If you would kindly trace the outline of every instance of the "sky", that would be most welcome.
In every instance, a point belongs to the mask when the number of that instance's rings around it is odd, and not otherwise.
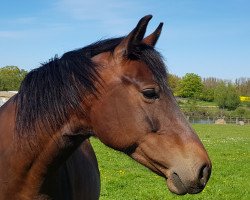
[[[98,0],[11,0],[5,1],[0,2],[0,67],[14,65],[26,70],[30,70],[36,68],[56,55],[60,56],[67,51],[83,47],[98,40],[127,35],[136,25],[140,18],[148,14],[154,15],[148,27],[146,35],[151,33],[157,27],[160,22],[164,22],[164,27],[156,48],[163,56],[169,72],[182,77],[187,73],[195,73],[204,78],[213,77],[230,80],[241,77],[250,77],[250,0],[222,0],[218,1],[212,0],[207,1],[195,0],[109,0],[102,1]]]

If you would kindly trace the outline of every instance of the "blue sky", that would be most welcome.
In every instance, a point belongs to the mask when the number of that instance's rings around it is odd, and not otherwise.
[[[10,0],[8,1],[2,1],[0,5],[0,67],[8,65],[16,65],[24,69],[29,70],[40,66],[40,63],[46,62],[56,54],[61,55],[65,52],[84,46],[100,39],[126,35],[134,28],[140,18],[148,14],[152,14],[153,18],[148,26],[147,34],[153,31],[160,22],[164,22],[164,26],[161,37],[157,44],[157,48],[162,54],[168,67],[169,72],[182,77],[186,73],[192,72],[204,77],[215,77],[225,79],[234,79],[240,77],[250,77],[250,1],[246,0],[222,0],[218,1],[212,0],[207,1],[195,0],[109,0],[102,1],[100,0],[92,0],[88,1],[82,0]]]

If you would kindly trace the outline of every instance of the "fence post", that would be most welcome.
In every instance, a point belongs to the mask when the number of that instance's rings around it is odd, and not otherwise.
[[[238,121],[238,117],[236,117],[236,124],[240,123]]]

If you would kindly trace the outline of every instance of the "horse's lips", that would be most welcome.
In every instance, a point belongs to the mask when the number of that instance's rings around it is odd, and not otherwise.
[[[179,177],[176,173],[171,174],[171,171],[166,167],[159,166],[156,164],[154,164],[148,160],[151,160],[146,155],[141,149],[137,147],[135,151],[131,154],[131,157],[137,161],[150,169],[159,175],[165,178],[166,179],[166,183],[168,188],[171,192],[179,195],[183,195],[187,193],[187,189],[184,186]]]
[[[186,188],[179,177],[178,176],[177,174],[173,174],[173,175],[169,177],[167,175],[166,178],[166,183],[168,188],[171,192],[176,194],[179,195],[184,195],[188,193],[187,189]]]
[[[179,195],[184,195],[188,193],[188,191],[187,189],[182,182],[179,176],[171,170],[168,169],[168,167],[161,165],[160,166],[158,161],[157,164],[151,161],[147,155],[143,152],[141,148],[137,147],[133,153],[130,156],[138,162],[142,164],[156,173],[160,176],[164,177],[166,180],[166,184],[168,188],[171,192],[176,194]]]

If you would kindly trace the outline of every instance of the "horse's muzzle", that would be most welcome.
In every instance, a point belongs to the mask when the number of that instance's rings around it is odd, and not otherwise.
[[[178,172],[175,171],[171,172],[167,179],[167,185],[170,191],[176,194],[180,195],[184,195],[188,193],[191,194],[196,194],[201,192],[205,187],[209,179],[211,172],[211,165],[209,164],[205,164],[201,165],[196,172],[194,177],[186,175],[190,173],[184,172],[179,170]]]

